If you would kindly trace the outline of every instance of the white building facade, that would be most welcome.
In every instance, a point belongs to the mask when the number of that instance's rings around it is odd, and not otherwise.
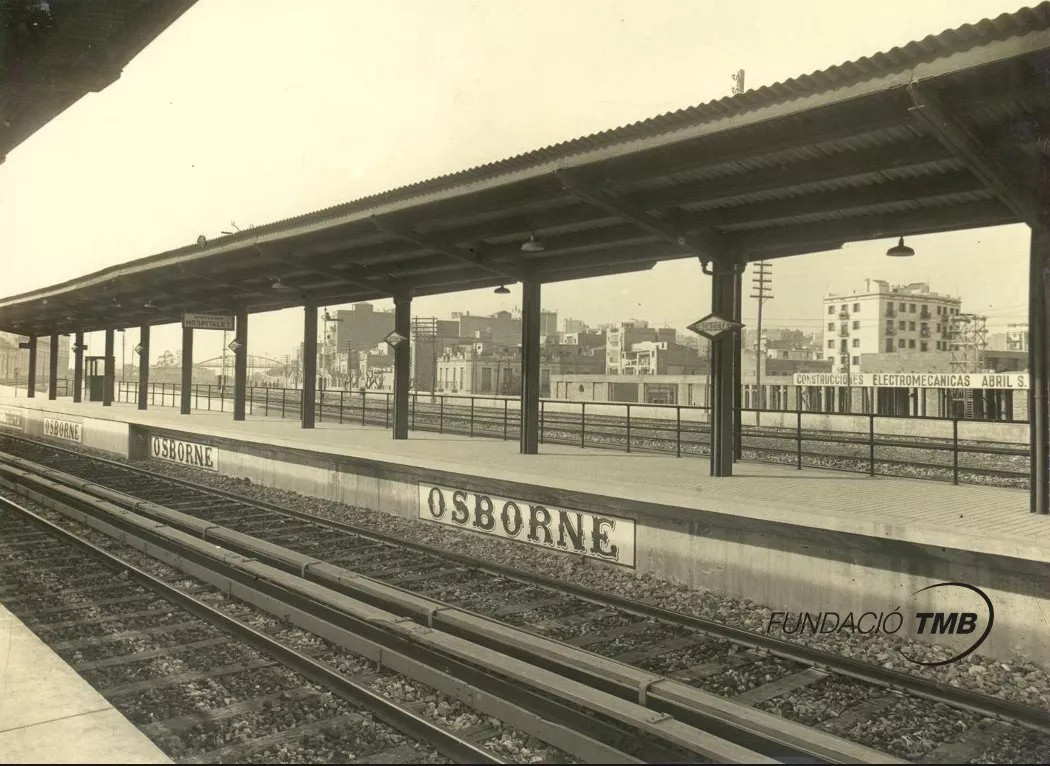
[[[894,286],[883,280],[867,279],[863,290],[858,290],[851,294],[829,295],[823,299],[823,351],[826,358],[833,360],[833,371],[842,373],[861,372],[861,355],[903,351],[933,352],[950,350],[950,330],[953,317],[959,314],[961,302],[959,298],[931,292],[927,283],[916,283]]]

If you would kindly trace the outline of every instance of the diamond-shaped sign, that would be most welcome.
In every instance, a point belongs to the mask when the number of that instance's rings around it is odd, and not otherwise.
[[[395,331],[387,335],[384,339],[386,343],[395,348],[408,339]]]
[[[742,324],[734,321],[725,319],[714,314],[711,314],[691,324],[686,328],[692,331],[707,338],[712,339],[728,330],[735,329],[743,326]]]

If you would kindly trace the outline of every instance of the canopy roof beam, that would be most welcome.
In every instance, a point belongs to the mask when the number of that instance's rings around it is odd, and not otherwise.
[[[625,202],[602,190],[592,188],[569,172],[563,170],[555,172],[557,177],[565,187],[581,199],[601,209],[605,210],[646,230],[664,241],[682,248],[686,252],[707,262],[719,256],[725,249],[720,241],[720,236],[713,228],[694,232],[679,229],[673,225]]]
[[[1047,214],[1034,195],[1017,182],[1014,175],[1007,171],[972,134],[961,121],[950,116],[934,94],[912,82],[907,88],[913,103],[909,110],[913,117],[941,142],[946,148],[962,160],[966,165],[1001,201],[1034,229],[1046,230],[1048,225]]]
[[[482,259],[476,251],[467,252],[441,237],[419,233],[393,223],[390,219],[373,216],[372,220],[378,230],[390,236],[413,243],[421,247],[441,253],[457,261],[470,264],[487,271],[519,281],[523,279],[524,275],[521,269],[515,265],[491,262],[486,259]]]
[[[308,263],[302,260],[266,253],[266,257],[280,264],[328,277],[342,283],[372,292],[379,292],[391,297],[398,292],[393,283],[386,279],[376,278],[374,282],[368,281],[364,278],[357,278],[343,271]]]

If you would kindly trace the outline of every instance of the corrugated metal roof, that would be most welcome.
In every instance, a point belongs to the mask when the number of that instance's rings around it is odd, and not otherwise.
[[[664,258],[729,254],[742,258],[776,257],[837,247],[844,241],[1013,223],[1022,218],[987,189],[984,181],[949,147],[914,119],[906,85],[915,82],[992,143],[1014,140],[1017,124],[1050,119],[1050,96],[1032,75],[1050,51],[1050,0],[1039,6],[978,23],[821,72],[252,229],[199,246],[192,245],[138,259],[60,284],[0,300],[3,327],[42,334],[61,328],[175,322],[181,311],[284,308],[308,300],[343,302],[404,294],[423,295],[527,279],[551,281],[643,269]],[[1016,168],[1034,140],[1023,136],[1003,160],[1019,179],[1028,171]],[[520,242],[535,230],[548,248],[543,256],[522,256]],[[286,279],[289,289],[275,294],[269,280]],[[108,303],[119,295],[126,307],[115,316]],[[147,312],[136,307],[165,295]]]
[[[407,185],[262,226],[253,230],[256,234],[291,223],[364,209],[388,202],[403,200],[483,179],[488,179],[597,149],[669,133],[673,131],[887,75],[906,71],[918,65],[985,44],[1038,30],[1050,29],[1050,0],[1038,5],[941,32],[890,50],[728,97],[660,115],[613,129],[558,143],[502,160]],[[234,234],[231,242],[242,236]]]

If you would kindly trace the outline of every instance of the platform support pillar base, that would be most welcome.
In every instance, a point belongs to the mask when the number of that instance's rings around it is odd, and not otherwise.
[[[180,414],[189,415],[191,411],[191,405],[194,329],[183,326],[182,333],[182,356],[180,402]]]
[[[411,295],[395,296],[395,332],[405,338],[394,347],[394,391],[393,414],[393,439],[398,440],[408,440],[410,399],[411,353]]]
[[[316,378],[317,368],[317,328],[318,320],[316,303],[305,303],[304,308],[303,364],[301,415],[301,429],[313,429],[315,425]]]

